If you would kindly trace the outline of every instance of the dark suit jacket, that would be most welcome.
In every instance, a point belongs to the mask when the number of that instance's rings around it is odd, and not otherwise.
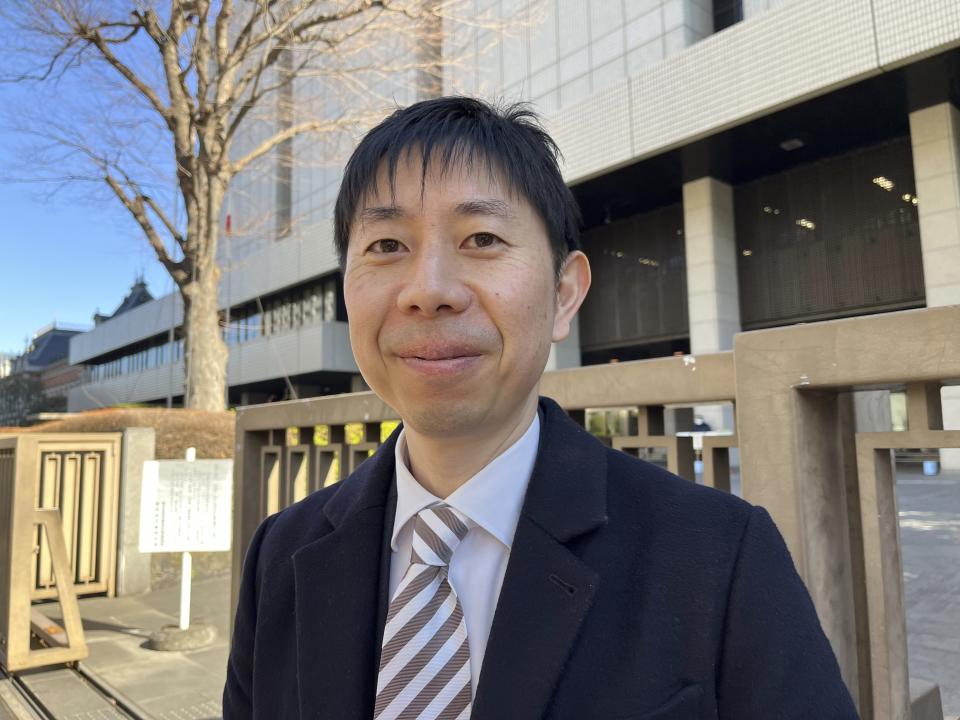
[[[706,719],[742,720],[782,718],[828,720],[857,716],[809,596],[768,513],[735,497],[697,485],[605,446],[574,423],[554,401],[541,397],[542,425],[537,459],[520,516],[483,663],[472,715],[473,720]],[[381,637],[388,600],[389,546],[395,506],[394,435],[344,482],[318,492],[264,521],[253,537],[245,561],[224,698],[224,719],[259,718],[371,719],[374,704]]]

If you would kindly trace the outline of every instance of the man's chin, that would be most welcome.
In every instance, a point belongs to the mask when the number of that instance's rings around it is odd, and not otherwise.
[[[475,398],[465,397],[450,398],[439,395],[425,402],[419,403],[415,406],[407,405],[403,414],[404,425],[420,435],[441,438],[449,438],[472,434],[480,430],[489,414],[489,409],[486,404],[478,403]]]

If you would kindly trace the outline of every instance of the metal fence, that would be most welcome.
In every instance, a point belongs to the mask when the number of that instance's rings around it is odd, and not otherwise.
[[[610,438],[611,445],[629,452],[654,447],[665,449],[669,468],[692,480],[692,440],[665,433],[664,407],[733,402],[736,408],[736,435],[704,438],[704,482],[729,491],[729,448],[740,445],[741,493],[749,501],[766,507],[775,519],[812,596],[862,717],[878,720],[908,720],[910,712],[903,585],[894,484],[893,448],[960,448],[960,431],[943,430],[940,387],[960,382],[960,306],[885,314],[738,334],[732,352],[595,366],[545,373],[540,393],[552,397],[583,425],[587,409],[632,406],[639,408],[637,434]],[[396,419],[396,413],[370,392],[244,408],[238,413],[235,482],[233,594],[235,600],[244,550],[262,518],[352,470],[381,440],[381,423]],[[910,426],[903,432],[858,432],[855,425],[854,390],[906,390]],[[330,472],[335,459],[344,472]]]

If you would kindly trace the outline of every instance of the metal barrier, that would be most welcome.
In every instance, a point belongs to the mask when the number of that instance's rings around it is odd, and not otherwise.
[[[692,440],[664,434],[663,407],[733,402],[736,409],[736,435],[703,438],[704,482],[729,491],[729,449],[740,444],[741,492],[748,501],[765,506],[775,518],[811,594],[846,681],[865,720],[908,720],[910,711],[903,590],[891,447],[960,447],[960,431],[943,431],[939,406],[939,387],[960,381],[960,306],[894,313],[738,334],[732,352],[631,362],[550,372],[542,378],[541,393],[553,398],[583,425],[587,408],[638,406],[638,434],[613,438],[612,445],[629,452],[654,447],[666,449],[668,467],[692,480]],[[243,553],[256,526],[268,514],[337,477],[328,477],[330,455],[348,456],[348,471],[377,444],[379,424],[397,415],[371,392],[241,408],[237,420],[238,453],[235,461],[233,595],[235,604]],[[857,433],[854,423],[853,392],[858,389],[901,389],[907,387],[910,429],[900,433]],[[363,445],[344,443],[344,428],[351,422],[363,423]],[[301,444],[300,437],[322,436],[330,444]]]
[[[20,434],[0,438],[0,661],[6,670],[13,671],[81,659],[87,655],[77,601],[78,588],[85,592],[112,592],[115,574],[118,477],[120,434]],[[31,607],[32,599],[58,598],[65,628],[54,627]],[[31,631],[49,644],[47,648],[31,649]]]

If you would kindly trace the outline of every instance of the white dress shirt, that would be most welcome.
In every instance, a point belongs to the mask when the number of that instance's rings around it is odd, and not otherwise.
[[[443,501],[466,516],[470,530],[455,551],[449,566],[448,578],[461,603],[468,636],[472,689],[475,697],[484,655],[518,520],[538,449],[540,421],[537,413],[523,436],[483,468]],[[405,434],[402,429],[395,447],[397,486],[397,506],[391,543],[390,594],[391,599],[410,564],[412,538],[416,515],[420,510],[441,500],[421,486],[410,472]]]

